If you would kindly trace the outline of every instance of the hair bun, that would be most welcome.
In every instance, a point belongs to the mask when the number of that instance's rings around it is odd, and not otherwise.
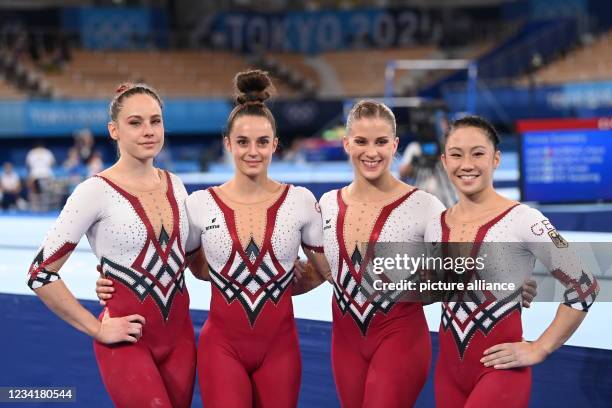
[[[267,72],[260,70],[249,70],[238,73],[234,79],[236,92],[236,100],[239,104],[252,103],[264,103],[271,95],[272,82]]]
[[[115,91],[116,94],[119,95],[130,89],[134,87],[134,84],[132,83],[123,83],[119,85]]]

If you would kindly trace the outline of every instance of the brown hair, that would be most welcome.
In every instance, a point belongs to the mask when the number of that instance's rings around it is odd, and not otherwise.
[[[144,83],[123,83],[117,87],[115,94],[109,106],[109,115],[112,121],[116,121],[117,117],[123,106],[123,101],[130,96],[138,94],[145,94],[150,96],[158,102],[159,106],[163,109],[163,104],[156,90]]]
[[[396,123],[395,116],[389,107],[383,103],[373,100],[361,100],[355,104],[349,112],[346,124],[346,131],[349,132],[355,120],[366,118],[381,118],[388,122],[392,129],[393,135],[396,135]]]
[[[266,105],[265,101],[270,98],[272,92],[274,92],[274,87],[270,78],[267,72],[260,70],[248,70],[239,73],[235,76],[234,81],[235,99],[237,104],[231,112],[227,121],[227,132],[225,136],[228,137],[236,120],[240,117],[245,116],[256,116],[265,117],[271,123],[275,136],[276,134],[276,124],[272,113]]]

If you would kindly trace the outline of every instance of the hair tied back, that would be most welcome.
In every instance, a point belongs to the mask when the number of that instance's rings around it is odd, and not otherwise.
[[[236,102],[239,104],[264,104],[266,100],[270,98],[273,85],[267,72],[260,70],[248,70],[237,74],[234,80],[234,85],[236,93]]]
[[[134,87],[134,84],[130,83],[123,83],[119,85],[115,91],[115,94],[119,95]]]

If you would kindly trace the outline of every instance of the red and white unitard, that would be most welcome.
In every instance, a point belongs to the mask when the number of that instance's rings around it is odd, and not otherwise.
[[[330,266],[334,283],[332,357],[333,372],[341,404],[344,408],[379,407],[407,407],[413,405],[426,380],[431,358],[431,343],[422,305],[418,303],[400,301],[403,291],[373,292],[365,287],[367,283],[365,269],[371,259],[368,251],[364,254],[360,248],[363,243],[423,243],[427,221],[445,208],[432,194],[414,189],[385,202],[349,202],[343,197],[342,190],[334,190],[323,195],[320,201],[324,230],[324,250]]]
[[[208,263],[212,292],[209,316],[201,332],[198,348],[198,374],[204,405],[208,408],[223,407],[293,407],[297,405],[301,374],[301,361],[292,304],[293,268],[300,246],[322,253],[322,230],[320,213],[314,196],[305,188],[281,184],[278,194],[263,202],[246,204],[230,200],[217,188],[198,191],[190,195],[186,204],[192,228],[188,245],[189,253],[201,244]]]
[[[516,204],[476,229],[469,256],[474,257],[487,253],[485,267],[487,278],[495,282],[514,282],[517,289],[514,293],[486,291],[465,291],[460,299],[442,302],[442,318],[439,333],[440,351],[436,366],[435,381],[436,405],[443,408],[496,406],[505,407],[528,407],[531,383],[531,371],[529,367],[501,370],[485,366],[480,361],[486,349],[497,344],[522,341],[521,306],[522,282],[531,275],[537,258],[566,288],[565,305],[587,312],[598,291],[597,281],[589,271],[581,267],[580,262],[568,243],[564,241],[551,223],[537,210],[522,204]],[[454,240],[453,230],[448,226],[445,212],[428,223],[425,241],[433,243],[450,242]],[[473,274],[472,279],[482,278],[477,274]],[[434,245],[439,251],[445,246]]]
[[[127,191],[108,179],[100,176],[93,177],[80,184],[68,200],[54,226],[48,233],[29,270],[29,287],[36,289],[59,279],[58,270],[76,246],[82,236],[86,234],[92,249],[98,259],[105,277],[114,281],[115,292],[106,305],[111,318],[136,314],[146,318],[142,336],[136,344],[124,343],[107,345],[94,341],[94,349],[103,381],[115,405],[121,407],[188,407],[191,403],[195,373],[195,337],[189,313],[189,297],[184,279],[185,259],[184,244],[188,236],[188,220],[183,203],[187,194],[182,182],[175,175],[160,171],[161,187],[150,191]]]

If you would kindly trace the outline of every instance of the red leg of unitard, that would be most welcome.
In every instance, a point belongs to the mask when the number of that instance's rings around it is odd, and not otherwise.
[[[260,342],[244,340],[229,341],[224,334],[211,323],[207,322],[200,336],[198,348],[198,375],[205,408],[250,408],[254,407],[276,408],[292,408],[297,406],[301,373],[301,362],[296,332],[294,328],[286,332],[277,335],[273,341]]]
[[[293,334],[289,333],[282,336],[268,351],[261,365],[253,372],[251,377],[253,384],[255,407],[268,408],[291,408],[297,406],[301,377],[301,359],[297,337],[297,333]]]
[[[422,308],[417,308],[406,305],[400,305],[392,316],[379,316],[364,337],[346,316],[335,315],[332,343],[332,361],[337,390],[342,407],[349,408],[408,407],[414,404],[426,380],[431,360],[431,343]]]
[[[435,385],[436,406],[440,408],[461,408],[466,407],[475,408],[495,406],[506,408],[524,408],[528,406],[531,387],[531,368],[525,368],[502,370],[497,370],[492,367],[485,367],[480,361],[483,355],[484,350],[496,344],[521,341],[522,337],[522,329],[519,311],[513,311],[498,322],[494,328],[486,336],[479,330],[473,335],[464,353],[463,358],[460,357],[455,339],[450,331],[440,330],[440,352],[436,366]]]
[[[398,331],[386,337],[380,344],[371,359],[367,375],[363,408],[392,407],[402,408],[414,406],[417,399],[426,381],[431,361],[431,346],[429,332],[418,333],[412,331]]]
[[[156,406],[154,407],[185,408],[190,407],[192,398],[195,375],[195,340],[191,320],[187,319],[181,332],[173,333],[174,343],[170,339],[156,346],[148,343],[145,335],[135,344],[124,344],[109,346],[94,341],[94,350],[102,378],[106,388],[115,406],[123,408]]]

